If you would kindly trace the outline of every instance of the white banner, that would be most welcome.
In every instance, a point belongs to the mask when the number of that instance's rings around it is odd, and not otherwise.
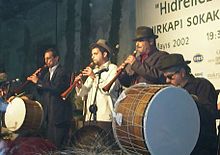
[[[152,27],[155,33],[159,35],[159,37],[157,40],[157,47],[161,50],[166,51],[170,53],[179,53],[183,54],[185,59],[192,61],[190,65],[193,74],[197,77],[204,77],[210,80],[214,85],[216,89],[220,89],[220,0],[136,0],[136,21],[138,27],[142,25]]]

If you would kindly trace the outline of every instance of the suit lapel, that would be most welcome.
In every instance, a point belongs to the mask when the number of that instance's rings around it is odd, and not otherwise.
[[[52,76],[51,81],[53,81],[56,76],[57,73],[60,67],[60,65],[58,65],[54,72]]]
[[[50,73],[49,70],[46,74],[44,79],[47,81],[50,81],[50,77],[49,79],[50,75]]]

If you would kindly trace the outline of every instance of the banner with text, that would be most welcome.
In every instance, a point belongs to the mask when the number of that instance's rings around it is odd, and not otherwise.
[[[161,50],[166,51],[170,53],[179,53],[183,54],[186,60],[191,60],[190,66],[193,74],[197,77],[204,77],[210,80],[214,85],[216,89],[220,89],[220,6],[220,0],[136,0],[136,22],[137,26],[145,25],[153,28],[154,32],[160,36],[157,40],[157,47]]]

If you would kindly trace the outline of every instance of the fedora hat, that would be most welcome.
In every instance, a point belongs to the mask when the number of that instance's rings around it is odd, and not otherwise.
[[[91,50],[96,47],[98,46],[102,47],[108,51],[110,54],[112,51],[112,50],[109,44],[106,40],[102,39],[99,39],[96,43],[92,43],[90,46],[90,48]]]
[[[137,28],[136,31],[136,38],[132,40],[135,41],[136,41],[144,39],[154,39],[158,38],[158,35],[156,35],[153,33],[153,29],[149,27],[143,26],[141,26]]]
[[[171,68],[175,67],[188,66],[186,65],[192,62],[190,61],[185,61],[183,57],[183,55],[179,54],[169,54],[165,56],[164,55],[163,60],[162,58],[158,65],[158,69],[163,70],[161,71],[168,70]]]

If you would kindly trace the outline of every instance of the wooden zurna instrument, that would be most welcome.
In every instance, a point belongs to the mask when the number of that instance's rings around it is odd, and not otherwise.
[[[102,88],[104,92],[105,90],[105,92],[109,91],[112,85],[117,79],[122,72],[126,66],[128,64],[125,64],[125,66],[119,70],[117,72],[113,79],[104,87]],[[136,50],[131,54],[134,56],[136,56],[137,53]],[[124,61],[122,64],[125,63]]]
[[[17,88],[15,88],[14,93],[14,94],[18,94],[22,92],[22,91],[27,85],[31,83],[31,81],[27,80],[22,84],[22,85]],[[35,71],[32,75],[34,75],[39,76],[42,71],[47,68],[47,65],[45,65]]]
[[[61,95],[61,98],[64,100],[66,100],[70,93],[72,92],[73,88],[75,88],[77,83],[80,81],[78,80],[76,80],[71,84],[70,85]],[[88,67],[92,67],[94,64],[92,61],[88,66]],[[82,70],[79,74],[79,75],[82,74]]]

